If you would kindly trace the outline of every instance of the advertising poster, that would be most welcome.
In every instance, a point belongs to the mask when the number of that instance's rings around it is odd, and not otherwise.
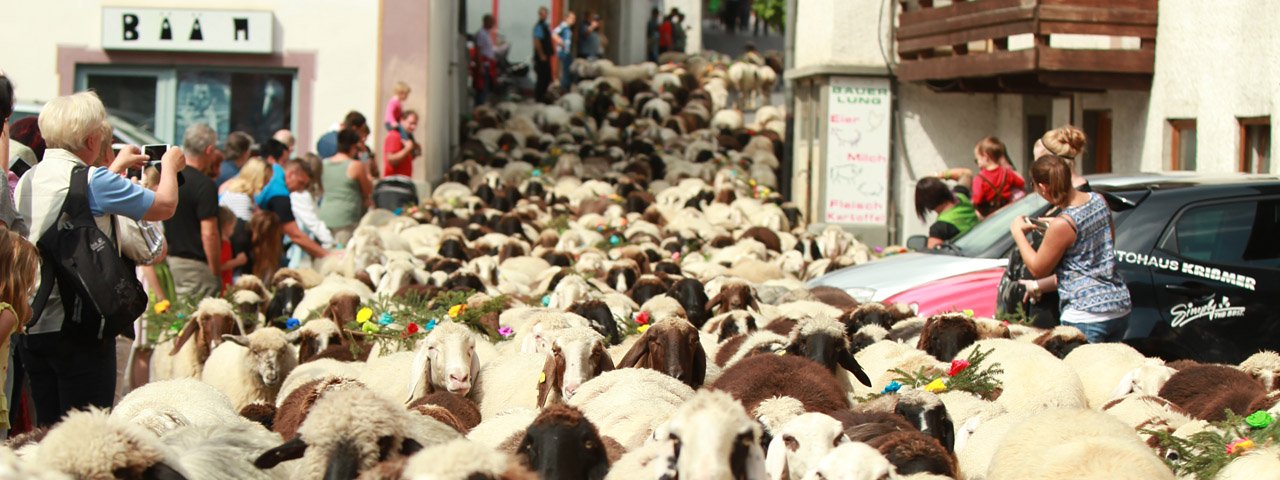
[[[230,81],[231,74],[224,72],[179,72],[175,125],[175,138],[181,140],[187,128],[194,123],[206,123],[215,130],[218,138],[224,138],[230,131],[231,88]]]
[[[825,166],[826,182],[824,205],[824,222],[834,224],[885,226],[888,221],[888,196],[891,120],[891,95],[889,82],[886,78],[832,77],[830,86],[827,116],[828,140]]]

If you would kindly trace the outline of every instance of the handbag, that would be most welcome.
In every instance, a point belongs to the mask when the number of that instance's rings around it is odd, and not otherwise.
[[[116,216],[118,238],[120,253],[140,266],[152,266],[159,262],[167,252],[167,243],[164,236],[163,223],[142,220],[136,221],[126,217]]]

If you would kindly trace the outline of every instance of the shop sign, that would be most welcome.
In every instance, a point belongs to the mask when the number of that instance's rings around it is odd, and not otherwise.
[[[824,166],[826,186],[823,202],[824,222],[842,224],[885,226],[888,222],[888,188],[890,159],[891,93],[888,79],[860,77],[832,77],[830,86],[826,123],[828,129],[827,152]]]
[[[106,7],[102,9],[102,49],[107,50],[127,50],[181,52],[202,52],[260,54],[269,54],[273,52],[274,21],[272,12],[265,11],[204,10],[148,8]]]

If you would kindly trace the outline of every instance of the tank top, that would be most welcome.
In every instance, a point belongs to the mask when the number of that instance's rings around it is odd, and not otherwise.
[[[324,193],[323,200],[317,212],[318,217],[330,230],[344,228],[355,224],[362,214],[364,202],[357,181],[350,178],[347,173],[353,159],[344,159],[336,162],[331,158],[325,161],[321,177]]]
[[[1101,195],[1090,193],[1090,200],[1083,205],[1064,209],[1062,214],[1075,222],[1077,235],[1076,240],[1064,253],[1056,270],[1059,282],[1060,306],[1064,314],[1069,310],[1100,314],[1127,312],[1132,308],[1129,290],[1117,272],[1109,209]]]

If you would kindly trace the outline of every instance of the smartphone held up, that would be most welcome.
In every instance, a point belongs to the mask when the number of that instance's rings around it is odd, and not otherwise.
[[[128,169],[127,174],[129,178],[137,179],[141,179],[142,175],[146,168],[153,167],[159,172],[162,167],[162,158],[172,145],[166,144],[149,144],[141,147],[142,153],[149,158],[141,168],[132,168]]]

